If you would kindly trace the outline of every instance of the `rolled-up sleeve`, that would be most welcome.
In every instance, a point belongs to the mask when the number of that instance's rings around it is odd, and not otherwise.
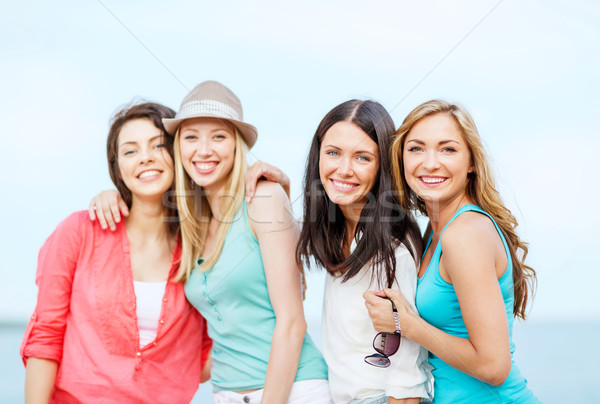
[[[429,398],[431,372],[427,360],[428,354],[427,350],[418,344],[402,336],[398,352],[390,357],[391,365],[387,373],[386,394],[391,397],[400,398],[420,397]],[[397,248],[396,253],[396,283],[393,287],[398,289],[410,304],[416,312],[415,300],[417,277],[417,272],[415,260],[406,248]]]
[[[20,352],[25,365],[28,357],[33,357],[61,361],[63,350],[63,341],[67,318],[69,312],[72,284],[79,256],[82,236],[80,227],[81,215],[79,212],[70,216],[63,221],[46,241],[39,252],[36,279],[36,283],[38,287],[38,296],[35,310],[29,321],[22,343]]]

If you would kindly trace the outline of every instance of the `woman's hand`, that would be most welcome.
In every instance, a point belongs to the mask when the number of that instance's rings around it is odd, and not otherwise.
[[[121,214],[127,218],[129,211],[120,194],[115,190],[108,190],[100,193],[93,198],[89,206],[89,216],[91,221],[98,220],[102,229],[109,227],[111,231],[116,230],[116,223],[121,222]]]
[[[387,297],[393,301],[397,309],[400,324],[404,337],[409,328],[409,323],[418,316],[400,292],[396,290],[386,289],[376,292],[368,291],[363,294],[363,297],[374,327],[377,332],[395,332],[396,328],[393,315],[392,305],[390,301],[383,297]]]
[[[261,180],[264,179],[278,183],[282,186],[289,200],[290,197],[290,181],[288,176],[278,168],[261,161],[256,161],[249,169],[246,175],[246,202],[250,203],[255,195],[257,183]]]

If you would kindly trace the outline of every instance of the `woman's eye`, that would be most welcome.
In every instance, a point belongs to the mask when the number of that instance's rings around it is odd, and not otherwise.
[[[412,146],[407,149],[407,151],[412,152],[416,152],[421,151],[421,147],[417,146]]]
[[[213,139],[218,140],[223,140],[227,137],[223,134],[215,134],[213,137]]]
[[[127,150],[123,152],[123,155],[126,156],[133,155],[134,153],[134,151],[132,150]]]
[[[326,154],[334,157],[338,156],[340,154],[336,151],[332,150],[331,151],[327,151]]]
[[[369,158],[365,156],[358,156],[358,160],[362,162],[367,162],[371,161],[370,158]]]
[[[183,138],[184,139],[188,141],[192,141],[196,139],[198,137],[195,135],[190,134],[188,135],[184,135]]]
[[[165,147],[165,144],[161,143],[160,143],[156,145],[155,148],[160,149]]]
[[[452,147],[444,147],[442,151],[447,153],[451,153],[456,152],[456,149]]]

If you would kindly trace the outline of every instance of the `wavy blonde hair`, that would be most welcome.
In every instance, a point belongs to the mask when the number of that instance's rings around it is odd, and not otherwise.
[[[493,173],[476,126],[470,114],[462,107],[443,100],[432,100],[423,103],[411,111],[395,134],[391,150],[394,182],[399,191],[399,201],[404,208],[415,209],[426,215],[425,202],[411,191],[406,181],[403,165],[403,152],[406,139],[410,131],[416,123],[426,117],[442,113],[447,114],[454,119],[461,131],[470,152],[473,171],[468,174],[468,179],[466,193],[476,204],[493,217],[506,239],[511,255],[513,268],[514,298],[513,314],[525,320],[527,303],[534,294],[536,282],[536,273],[534,269],[524,263],[528,253],[528,244],[520,240],[516,232],[517,222],[510,210],[505,207],[495,185]]]
[[[180,222],[182,253],[179,269],[175,279],[180,282],[187,282],[197,260],[203,253],[209,225],[212,214],[208,201],[201,188],[197,186],[186,172],[182,164],[179,142],[180,134],[178,129],[175,136],[174,145],[175,167],[175,185]],[[222,198],[222,218],[217,230],[216,241],[216,247],[210,255],[204,258],[199,267],[202,272],[209,270],[217,261],[222,251],[226,235],[235,216],[241,206],[245,196],[245,185],[244,181],[247,170],[246,153],[248,148],[238,131],[235,127],[235,151],[233,167],[229,175],[225,189],[226,198]]]

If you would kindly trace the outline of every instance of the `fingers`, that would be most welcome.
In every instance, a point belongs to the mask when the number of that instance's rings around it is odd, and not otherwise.
[[[398,301],[405,301],[405,300],[402,294],[397,290],[386,288],[382,290],[382,291],[386,297],[387,297],[393,300],[397,304]]]
[[[96,218],[96,212],[95,214],[96,206],[94,200],[93,198],[89,205],[88,210],[89,217],[91,221],[94,221]]]
[[[378,300],[382,300],[381,299],[377,294],[376,296],[376,292],[372,291],[367,291],[363,293],[363,297],[365,300],[367,304],[373,304],[377,303]]]
[[[363,293],[363,296],[365,300],[365,305],[367,309],[375,330],[379,332],[391,332],[395,331],[395,324],[393,323],[392,306],[390,301],[381,297],[375,291],[368,291]]]
[[[119,199],[118,202],[119,209],[122,215],[123,216],[127,217],[129,215],[129,211],[126,203],[121,199]]]
[[[93,200],[97,201],[95,203],[95,213],[98,221],[102,229],[104,229],[104,230],[108,227],[107,222],[105,218],[104,212],[102,208],[101,202],[99,200],[98,196]]]
[[[250,203],[255,194],[256,189],[256,185],[260,176],[260,175],[255,172],[257,171],[248,171],[247,175],[246,176],[246,203]]]
[[[126,205],[122,200],[119,193],[114,190],[110,190],[102,192],[92,199],[89,210],[91,220],[97,219],[102,229],[110,228],[112,231],[116,230],[116,223],[120,222],[121,218],[120,213],[120,209],[124,209],[126,217],[128,214],[128,210]],[[92,210],[93,212],[94,218],[92,218]]]
[[[121,218],[119,204],[118,200],[116,198],[110,197],[108,201],[108,205],[109,211],[106,215],[107,222],[108,222],[111,230],[115,230],[115,224],[120,222]]]
[[[252,165],[249,169],[246,175],[246,202],[250,203],[255,194],[256,188],[257,183],[262,175],[262,172],[264,168],[265,163],[258,161]]]
[[[278,168],[261,161],[258,161],[251,166],[246,175],[246,202],[250,203],[255,195],[256,187],[259,180],[264,179],[279,183],[284,189],[289,199],[289,178],[282,172]]]

